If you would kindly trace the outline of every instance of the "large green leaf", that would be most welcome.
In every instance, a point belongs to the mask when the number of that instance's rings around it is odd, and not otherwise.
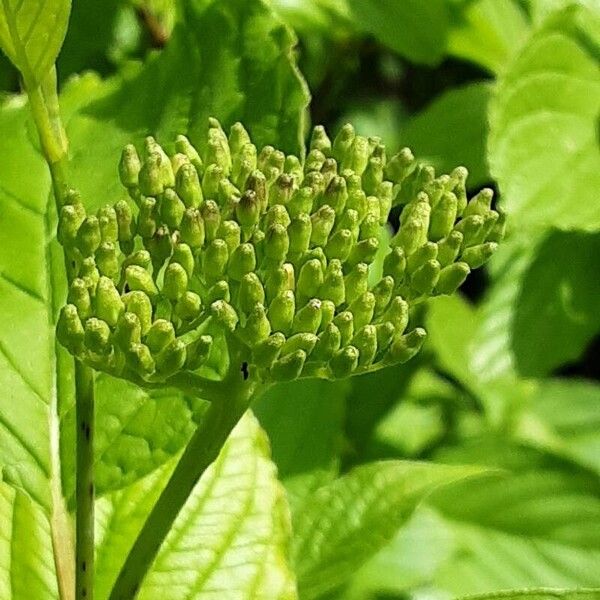
[[[0,47],[22,73],[29,87],[33,87],[40,82],[55,62],[63,42],[66,33],[71,5],[71,0],[3,0],[0,4]]]
[[[231,598],[296,599],[295,582],[287,564],[287,548],[290,531],[289,514],[281,484],[277,481],[275,465],[270,461],[267,438],[254,417],[249,413],[235,429],[217,459],[200,480],[176,521],[142,586],[139,596],[140,600],[193,598],[198,600],[225,597]],[[97,596],[101,599],[106,597],[123,559],[164,481],[169,469],[168,465],[163,473],[152,475],[121,491],[107,496],[99,502],[99,527]]]
[[[600,589],[569,589],[543,588],[541,589],[534,589],[511,591],[506,591],[476,596],[471,595],[467,597],[470,600],[565,600],[598,600],[600,597]]]
[[[503,197],[503,204],[521,230],[550,225],[565,229],[574,228],[593,230],[600,227],[600,209],[597,192],[600,187],[600,148],[598,142],[598,116],[600,109],[600,72],[597,67],[600,56],[600,11],[587,9],[582,6],[572,6],[548,19],[545,25],[532,36],[499,79],[490,113],[489,159],[492,173],[498,180]]]
[[[391,539],[397,530],[410,516],[419,502],[435,488],[483,472],[477,467],[456,467],[424,463],[396,461],[381,461],[358,467],[348,474],[317,490],[293,516],[294,536],[292,546],[292,555],[297,574],[300,597],[307,600],[320,597],[342,584],[365,562],[387,542]]]

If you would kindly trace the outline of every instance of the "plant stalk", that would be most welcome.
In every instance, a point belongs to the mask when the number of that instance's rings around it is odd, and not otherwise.
[[[171,477],[149,515],[131,549],[113,587],[109,600],[132,600],[136,595],[145,576],[179,513],[202,475],[217,457],[226,440],[249,406],[257,387],[249,381],[243,381],[242,374],[236,371],[234,381],[223,381],[223,395],[213,400],[181,457]]]

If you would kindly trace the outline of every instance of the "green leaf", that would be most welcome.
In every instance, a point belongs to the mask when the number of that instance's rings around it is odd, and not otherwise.
[[[448,44],[448,52],[457,57],[469,60],[484,67],[492,73],[499,73],[524,41],[529,33],[529,27],[524,12],[514,0],[478,0],[468,4],[456,25],[450,29]]]
[[[571,460],[583,467],[593,470],[600,476],[600,386],[582,380],[554,379],[540,382],[521,414],[515,426],[515,434],[517,438]]]
[[[455,545],[453,554],[436,572],[434,584],[449,594],[462,595],[532,587],[558,587],[562,588],[595,587],[600,586],[600,573],[597,568],[600,558],[600,498],[597,477],[555,461],[546,454],[512,445],[506,438],[493,438],[489,435],[484,439],[442,453],[438,458],[450,462],[494,465],[508,470],[507,476],[460,483],[435,495],[433,503],[451,527]]]
[[[533,589],[512,591],[506,591],[476,596],[471,595],[467,597],[470,600],[598,600],[600,597],[600,589],[570,589],[543,588],[541,589]]]
[[[563,364],[577,359],[588,343],[600,329],[600,314],[598,310],[598,299],[600,295],[600,280],[592,275],[600,270],[600,234],[589,234],[574,232],[551,232],[543,241],[533,262],[523,276],[520,292],[515,304],[515,316],[513,328],[513,347],[519,372],[526,376],[543,376]],[[541,346],[545,351],[539,352]]]
[[[0,481],[0,597],[4,600],[27,600],[35,598],[51,600],[58,597],[52,550],[52,543],[48,519],[40,507],[25,494]]]
[[[28,86],[32,88],[37,86],[55,62],[63,42],[66,33],[71,5],[71,0],[3,0],[0,4],[0,47],[21,72]]]
[[[305,504],[293,516],[294,537],[292,543],[292,555],[298,581],[300,596],[307,600],[320,597],[344,583],[352,573],[393,537],[398,528],[407,521],[418,503],[435,488],[481,473],[481,469],[397,461],[371,463],[356,468],[343,477],[317,490]]]
[[[486,183],[490,178],[486,164],[485,149],[488,130],[487,119],[487,110],[492,88],[487,82],[475,82],[459,88],[451,89],[437,98],[421,112],[406,123],[402,131],[401,140],[402,145],[410,147],[416,155],[432,164],[442,172],[450,172],[458,165],[464,165],[469,171],[469,184],[474,187]]]
[[[436,65],[445,54],[450,15],[447,0],[429,0],[425,2],[418,0],[405,0],[401,2],[394,0],[347,0],[355,27],[374,36],[379,42],[412,61],[428,65]]]
[[[521,229],[531,230],[537,227],[554,226],[564,229],[576,228],[594,230],[600,227],[600,213],[597,200],[597,190],[600,186],[600,149],[598,143],[598,114],[600,110],[600,73],[597,66],[600,53],[600,13],[580,6],[574,6],[552,16],[538,32],[534,33],[500,78],[490,110],[489,158],[492,173],[498,180],[503,198],[503,205]]]
[[[296,599],[295,582],[287,564],[287,544],[290,531],[289,516],[282,487],[277,480],[275,467],[270,460],[267,438],[254,417],[249,413],[235,429],[218,458],[200,480],[176,521],[142,586],[139,595],[140,600],[196,598],[230,597],[272,599]],[[96,591],[99,598],[105,598],[136,533],[141,526],[168,474],[168,468],[161,474],[154,474],[131,487],[107,496],[99,501],[99,536]]]

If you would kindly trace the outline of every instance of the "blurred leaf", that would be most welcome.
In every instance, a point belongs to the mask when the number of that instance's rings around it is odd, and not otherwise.
[[[492,173],[498,180],[503,197],[503,205],[520,228],[532,229],[536,227],[553,225],[562,229],[578,228],[592,230],[600,228],[600,211],[597,194],[600,184],[600,149],[598,143],[598,114],[600,110],[600,72],[597,67],[600,54],[600,13],[576,5],[555,15],[533,36],[509,65],[499,81],[490,111],[489,159]]]
[[[328,36],[335,37],[344,31],[349,23],[350,16],[346,0],[272,0],[273,7],[280,16],[292,27],[297,31],[301,31],[306,34],[317,31],[326,32]]]
[[[524,0],[529,7],[529,9],[533,22],[538,25],[544,21],[551,13],[576,3],[586,6],[591,10],[598,10],[597,0]]]
[[[201,478],[178,517],[142,585],[139,594],[140,600],[179,600],[184,597],[199,599],[223,597],[293,600],[296,596],[294,579],[287,565],[287,547],[290,530],[289,515],[282,488],[277,480],[275,467],[269,459],[268,443],[255,418],[249,413],[236,427],[217,459]],[[105,497],[98,503],[98,578],[96,591],[99,597],[105,597],[137,533],[164,483],[169,467],[164,471],[141,480],[133,486]]]
[[[566,379],[554,379],[541,382],[517,423],[515,432],[518,438],[572,460],[584,468],[593,469],[600,477],[600,386],[590,382]]]
[[[396,0],[347,0],[354,23],[356,28],[374,36],[379,42],[414,62],[429,65],[437,65],[445,53],[450,14],[447,0],[429,0],[425,2],[418,0],[404,0],[400,2]]]
[[[481,473],[482,469],[396,461],[372,463],[358,467],[343,477],[317,490],[312,497],[293,517],[294,535],[292,545],[292,555],[298,581],[300,596],[307,600],[318,598],[342,584],[359,567],[392,538],[399,526],[406,522],[418,503],[435,488]]]
[[[42,2],[38,0],[3,0],[0,6],[0,47],[22,74],[29,87],[33,88],[38,85],[53,65],[59,52],[66,34],[71,6],[71,0],[50,0]]]
[[[487,594],[480,596],[468,596],[469,600],[552,600],[598,600],[600,597],[600,589],[573,589],[569,590],[550,588],[545,588],[541,589],[536,589],[509,591]]]
[[[560,365],[578,358],[587,344],[600,329],[600,313],[597,308],[600,295],[600,279],[591,274],[600,272],[600,234],[588,234],[572,232],[552,232],[543,242],[534,261],[524,275],[519,296],[516,302],[513,335],[513,346],[518,369],[524,376],[541,376],[547,374]]]
[[[410,147],[418,158],[429,161],[441,172],[451,172],[458,164],[467,167],[469,171],[469,185],[475,187],[485,183],[490,179],[486,162],[486,143],[488,131],[487,118],[488,102],[491,96],[492,88],[487,82],[475,82],[459,88],[452,88],[437,98],[419,114],[409,120],[402,129],[401,140],[402,145]]]
[[[450,29],[448,44],[448,52],[457,57],[469,60],[484,67],[492,73],[498,73],[502,71],[509,60],[529,34],[529,28],[525,15],[522,10],[514,0],[478,0],[469,4],[460,18],[458,23]]]

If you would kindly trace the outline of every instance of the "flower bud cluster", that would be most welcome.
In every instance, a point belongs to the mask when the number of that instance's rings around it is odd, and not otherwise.
[[[204,152],[198,152],[184,136],[179,136],[170,155],[150,136],[140,154],[131,144],[122,153],[118,174],[129,196],[88,215],[76,192],[69,193],[59,216],[58,236],[73,267],[67,305],[62,310],[58,326],[59,339],[77,358],[114,375],[160,382],[181,371],[196,371],[211,358],[235,346],[241,359],[264,381],[290,380],[302,376],[340,378],[409,359],[419,351],[426,334],[422,328],[409,329],[409,304],[425,297],[455,292],[470,272],[490,258],[503,234],[504,216],[491,209],[492,192],[484,189],[468,201],[465,189],[466,170],[462,168],[436,178],[432,168],[417,163],[407,148],[388,160],[380,139],[361,137],[347,124],[332,141],[322,127],[315,127],[305,162],[269,146],[258,150],[241,124],[235,124],[227,136],[217,121],[211,118]],[[373,263],[380,250],[381,231],[393,206],[401,206],[400,225],[383,260],[383,275],[373,284]]]

